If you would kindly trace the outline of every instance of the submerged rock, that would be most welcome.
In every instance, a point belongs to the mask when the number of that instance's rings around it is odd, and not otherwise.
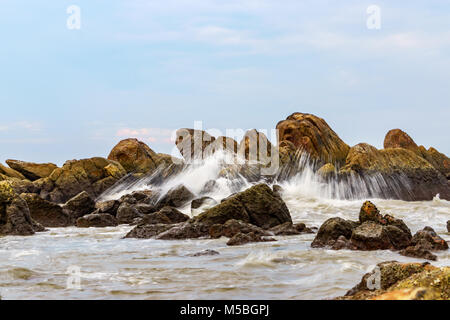
[[[67,213],[63,212],[63,208],[60,206],[51,202],[45,200],[41,198],[36,194],[25,193],[20,195],[22,199],[26,200],[32,218],[43,226],[46,227],[65,227],[73,224],[71,217]]]
[[[5,161],[11,168],[19,172],[29,180],[34,181],[39,179],[48,177],[54,170],[58,168],[55,164],[51,163],[40,164],[36,163],[27,162],[16,160],[9,159]]]
[[[311,229],[306,227],[306,225],[302,223],[296,224],[295,225],[290,222],[286,222],[286,223],[276,226],[268,230],[271,232],[275,235],[278,236],[284,236],[297,235],[305,233],[314,233]]]
[[[276,241],[275,239],[262,236],[252,232],[248,233],[238,233],[231,238],[227,243],[228,246],[232,246],[241,245],[254,242],[265,242]]]
[[[193,257],[208,256],[219,255],[220,253],[214,250],[208,249],[206,249],[206,250],[191,254],[186,255],[189,257]]]
[[[429,246],[431,250],[447,250],[449,247],[446,241],[439,236],[432,228],[427,226],[422,230],[418,231],[413,237],[411,243],[412,245],[416,245],[422,243],[427,243]]]
[[[182,223],[175,226],[166,231],[161,233],[156,236],[156,239],[165,240],[173,240],[192,239],[205,237],[205,238],[209,236],[209,226],[204,224],[191,221],[187,221],[189,222]]]
[[[77,227],[83,228],[94,227],[111,227],[119,225],[117,219],[113,216],[109,214],[103,213],[99,213],[98,209],[96,212],[86,215],[77,219],[76,223]]]

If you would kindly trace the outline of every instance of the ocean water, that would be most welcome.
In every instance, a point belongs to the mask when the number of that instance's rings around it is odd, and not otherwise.
[[[227,239],[166,241],[150,239],[121,239],[132,227],[124,225],[118,227],[81,229],[73,227],[67,228],[53,228],[46,232],[27,237],[8,236],[0,238],[0,296],[4,299],[328,299],[342,295],[359,282],[362,276],[380,262],[394,260],[406,262],[424,262],[425,260],[404,257],[389,250],[365,252],[341,250],[314,249],[310,247],[314,234],[284,237],[277,237],[277,242],[258,243],[232,247],[226,245]],[[280,183],[284,190],[282,196],[290,211],[294,222],[303,222],[310,227],[319,227],[326,219],[337,216],[347,219],[357,220],[360,207],[368,194],[374,195],[373,190],[383,189],[383,181],[359,182],[355,180],[351,186],[322,182],[310,169],[306,169],[288,181]],[[241,177],[232,180],[219,176],[223,159],[211,158],[201,165],[187,169],[172,179],[159,186],[148,185],[148,180],[118,186],[105,194],[104,198],[116,198],[126,193],[136,190],[157,188],[163,192],[181,183],[198,194],[206,181],[215,180],[218,186],[209,196],[219,200],[234,192],[248,188],[252,184]],[[404,220],[413,233],[425,226],[432,226],[445,240],[450,241],[445,222],[450,219],[450,202],[435,197],[434,201],[414,202],[380,199],[375,196],[371,198],[383,214],[388,213]],[[450,265],[450,251],[436,253],[438,261],[431,263],[438,266]],[[193,257],[187,255],[208,249],[218,251],[220,255]],[[190,208],[186,207],[181,210],[190,215]],[[408,187],[399,182],[398,188]]]

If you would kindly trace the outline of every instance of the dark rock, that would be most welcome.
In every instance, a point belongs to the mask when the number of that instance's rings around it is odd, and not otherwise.
[[[439,236],[432,228],[427,226],[422,230],[418,231],[413,237],[411,243],[414,246],[418,244],[419,243],[427,243],[430,245],[430,249],[433,250],[447,250],[449,247],[446,241]]]
[[[99,209],[99,213],[106,213],[116,216],[118,208],[119,208],[120,204],[121,203],[117,200],[108,200],[110,201],[97,202],[95,206],[96,209]]]
[[[208,249],[203,251],[191,254],[186,255],[189,257],[209,256],[218,255],[220,254],[220,253],[214,250]]]
[[[138,203],[133,206],[139,211],[139,212],[146,215],[149,214],[153,213],[157,211],[157,208],[152,204]]]
[[[190,219],[189,216],[186,215],[181,212],[175,208],[171,207],[164,207],[158,212],[161,214],[165,215],[171,222],[172,223],[178,223],[187,221]]]
[[[427,249],[427,246],[424,246],[419,243],[414,246],[410,246],[400,251],[399,254],[400,254],[404,256],[417,258],[430,260],[435,261],[437,260],[437,256],[431,253],[429,249]]]
[[[282,194],[284,190],[283,189],[280,185],[273,185],[272,189],[274,193],[275,194],[280,197],[281,197]]]
[[[205,237],[209,236],[209,230],[210,226],[201,223],[197,223],[192,221],[189,221],[184,223],[177,225],[170,229],[164,232],[157,235],[155,239],[168,240],[194,239],[197,238]]]
[[[272,234],[259,227],[253,225],[239,220],[231,219],[224,224],[216,224],[212,226],[209,231],[211,238],[219,238],[223,236],[230,238],[239,233],[249,233],[251,232],[257,235],[264,236],[268,236],[272,235]]]
[[[174,227],[174,225],[166,224],[139,224],[129,232],[124,238],[130,238],[149,239],[154,237],[161,233],[166,231]]]
[[[218,186],[217,187],[217,182],[214,180],[210,180],[205,183],[205,184],[202,188],[200,192],[200,194],[205,194],[212,193]]]
[[[383,227],[387,233],[390,241],[394,249],[403,249],[409,246],[411,242],[411,234],[406,232],[398,227],[393,225],[389,225]]]
[[[182,206],[194,198],[194,194],[190,191],[183,185],[180,185],[168,191],[166,195],[159,201],[158,205],[159,209],[165,206],[180,207]]]
[[[369,201],[365,201],[360,210],[359,216],[359,220],[361,224],[367,221],[373,221],[384,225],[387,224],[386,220],[384,220],[384,219],[375,205]]]
[[[339,238],[335,241],[331,247],[331,249],[336,250],[346,249],[349,250],[357,250],[358,248],[349,240],[343,236],[339,236]]]
[[[263,237],[259,235],[252,232],[248,233],[239,233],[233,236],[227,243],[227,245],[232,246],[241,245],[254,242],[261,242],[276,241],[275,239],[271,238]]]
[[[356,222],[350,221],[338,217],[334,218],[331,218],[325,221],[319,229],[317,234],[311,245],[314,248],[320,248],[325,246],[329,246],[333,245],[336,240],[341,236],[343,236],[347,239],[351,239],[353,229],[358,225]]]
[[[362,224],[354,229],[353,228],[351,239],[352,244],[356,246],[360,250],[375,250],[392,249],[393,247],[389,237],[389,234],[385,228],[381,224],[371,221],[367,221]]]
[[[201,197],[203,198],[194,199],[191,203],[191,213],[194,214],[204,211],[213,207],[218,204],[217,201],[212,198],[208,197]]]
[[[26,202],[28,206],[32,219],[33,219],[45,227],[64,227],[68,226],[72,224],[71,218],[65,213],[63,211],[62,207],[58,205],[45,200],[41,198],[36,194],[25,193],[20,195]]]
[[[447,231],[450,232],[450,220],[448,221],[447,222]]]
[[[224,201],[220,204],[195,217],[194,220],[197,222],[209,225],[222,224],[231,219],[241,220],[248,223],[255,225],[264,229],[268,229],[283,223],[292,221],[288,208],[282,199],[278,196],[265,184],[258,184]]]
[[[98,208],[97,211],[91,214],[85,215],[82,217],[78,218],[76,222],[78,228],[79,227],[83,228],[94,227],[110,227],[117,226],[118,224],[117,219],[112,215],[105,213],[99,213],[99,212]]]
[[[95,210],[95,202],[87,192],[83,191],[77,195],[66,202],[63,206],[63,212],[75,221],[75,220],[84,215],[91,213]]]
[[[116,216],[119,224],[129,224],[134,222],[136,218],[144,218],[145,216],[137,210],[133,204],[130,204],[126,202],[123,202],[120,206],[117,211],[117,215]]]
[[[287,236],[292,235],[298,235],[302,233],[302,232],[297,229],[292,223],[288,222],[285,223],[274,227],[270,229],[269,230],[275,235]],[[306,227],[302,229],[303,230],[307,229],[306,228]]]

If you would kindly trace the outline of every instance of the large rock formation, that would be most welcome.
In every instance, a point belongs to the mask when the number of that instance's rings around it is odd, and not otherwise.
[[[423,200],[430,200],[439,193],[442,199],[450,199],[450,186],[444,176],[426,160],[413,151],[402,148],[391,148],[379,150],[372,146],[364,143],[361,143],[351,148],[348,154],[345,166],[340,170],[339,174],[341,178],[348,178],[352,176],[358,176],[364,180],[373,177],[378,180],[383,178],[386,183],[376,196],[383,196],[387,198],[395,198],[412,201]]]
[[[95,158],[68,161],[60,168],[55,169],[49,177],[34,181],[34,186],[38,189],[41,197],[52,202],[59,203],[63,203],[85,190],[93,199],[99,196],[106,190],[127,174],[120,163],[102,158],[98,157]]]
[[[144,143],[136,139],[131,138],[120,141],[111,151],[108,157],[109,160],[118,161],[128,173],[150,173],[160,165],[172,161],[168,158],[157,154]]]
[[[280,146],[289,150],[288,153],[293,151],[306,152],[312,160],[316,161],[319,166],[329,163],[333,164],[338,168],[344,164],[350,147],[344,142],[338,136],[323,119],[310,114],[300,113],[294,113],[285,120],[278,123],[276,127],[278,130],[278,139]]]
[[[33,235],[35,232],[44,231],[44,227],[42,226],[31,218],[30,212],[26,201],[22,199],[19,195],[15,193],[10,184],[6,181],[0,181],[0,236],[7,235],[20,235],[24,236],[29,235]]]
[[[54,170],[58,168],[55,164],[51,163],[40,164],[10,159],[5,161],[11,168],[19,172],[26,178],[32,181],[38,180],[39,179],[48,177]]]

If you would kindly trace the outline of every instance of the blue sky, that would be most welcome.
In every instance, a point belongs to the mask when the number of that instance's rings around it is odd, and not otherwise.
[[[312,113],[324,118],[350,146],[364,141],[381,149],[385,134],[389,129],[400,128],[409,133],[418,144],[435,147],[450,155],[450,3],[446,1],[395,1],[205,0],[130,0],[124,1],[104,0],[40,1],[0,0],[0,109],[0,162],[8,158],[62,164],[65,160],[95,156],[107,156],[112,147],[123,138],[135,136],[143,140],[156,151],[170,153],[174,147],[169,138],[172,130],[182,127],[193,127],[195,121],[203,121],[204,129],[273,129],[276,123],[295,111]],[[368,30],[366,8],[373,3],[381,8],[381,30]],[[70,30],[66,27],[67,9],[72,4],[81,8],[81,30]]]

